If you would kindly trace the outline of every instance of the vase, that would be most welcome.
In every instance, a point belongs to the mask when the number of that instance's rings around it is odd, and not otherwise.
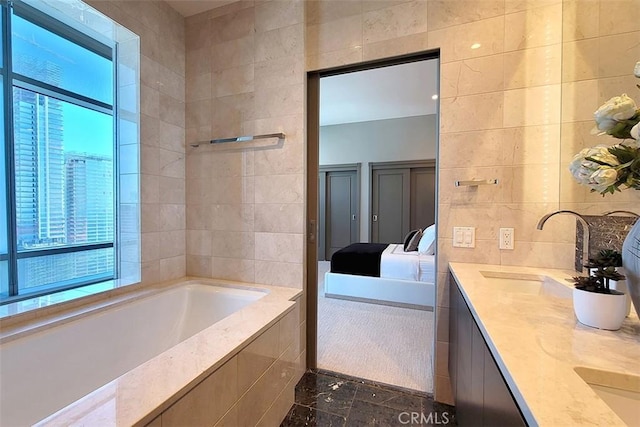
[[[579,322],[587,326],[608,330],[619,330],[626,316],[626,295],[622,293],[610,294],[596,293],[574,288],[573,293],[573,301],[574,311]]]
[[[618,281],[614,280],[610,280],[609,286],[611,290],[612,289],[625,294],[626,300],[625,317],[629,317],[631,306],[631,300],[628,294],[628,289],[626,285],[626,280],[624,279]]]
[[[625,239],[622,249],[622,256],[623,266],[625,270],[627,289],[635,310],[640,318],[640,220],[637,220]]]

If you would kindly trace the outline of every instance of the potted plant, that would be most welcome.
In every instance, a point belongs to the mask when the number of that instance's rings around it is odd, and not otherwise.
[[[609,280],[609,288],[626,294],[626,306],[625,317],[628,317],[630,313],[631,301],[628,292],[624,273],[622,257],[621,253],[610,249],[602,249],[594,259],[589,259],[589,263],[584,266],[593,271],[594,276],[596,274]],[[611,274],[612,273],[617,273],[617,275]]]
[[[620,254],[615,251],[601,251],[596,259],[592,259],[586,267],[591,269],[595,268],[591,275],[575,277],[573,279],[575,286],[573,293],[573,299],[574,311],[579,322],[588,326],[601,329],[612,330],[619,330],[627,313],[627,295],[619,290],[612,289],[611,285],[613,281],[618,283],[624,279],[616,270]]]

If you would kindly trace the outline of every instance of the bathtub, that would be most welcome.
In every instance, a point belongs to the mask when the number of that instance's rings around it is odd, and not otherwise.
[[[65,319],[61,324],[53,324],[22,336],[6,339],[0,346],[0,426],[32,425],[113,381],[119,387],[134,387],[131,378],[145,375],[144,369],[159,371],[178,355],[195,353],[195,346],[205,350],[199,342],[206,338],[207,345],[219,338],[219,331],[209,332],[208,336],[202,334],[220,325],[242,322],[242,318],[233,320],[234,314],[239,315],[269,295],[269,289],[242,288],[222,286],[209,282],[188,281],[168,288],[161,288],[132,299],[122,301]],[[215,363],[214,359],[204,362],[200,359],[186,360],[180,374],[191,375],[183,381],[193,381],[193,376],[210,368],[205,366],[195,373],[189,373],[192,363]],[[163,391],[167,397],[178,390]]]

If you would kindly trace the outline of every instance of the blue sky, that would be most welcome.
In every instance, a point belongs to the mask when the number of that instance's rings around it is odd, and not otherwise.
[[[113,102],[113,66],[111,61],[105,58],[14,15],[12,22],[12,40],[14,57],[38,58],[55,65],[54,71],[43,73],[33,67],[21,65],[21,61],[13,61],[17,72],[39,80],[43,79],[51,84],[109,104]],[[113,155],[113,120],[112,116],[83,108],[64,102],[63,106],[64,128],[64,151],[76,151],[104,155]]]

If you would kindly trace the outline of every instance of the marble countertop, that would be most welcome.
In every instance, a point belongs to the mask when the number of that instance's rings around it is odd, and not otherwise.
[[[571,271],[512,266],[500,266],[483,264],[449,263],[450,270],[460,285],[461,291],[492,353],[528,424],[544,426],[566,426],[573,425],[616,426],[625,424],[574,370],[576,366],[639,376],[640,372],[640,322],[633,311],[619,331],[605,331],[581,325],[575,318],[571,297],[572,285],[564,279],[577,275]],[[567,287],[567,293],[562,288],[558,295],[535,295],[531,293],[505,291],[503,287],[483,275],[481,271],[528,274],[549,277]]]

